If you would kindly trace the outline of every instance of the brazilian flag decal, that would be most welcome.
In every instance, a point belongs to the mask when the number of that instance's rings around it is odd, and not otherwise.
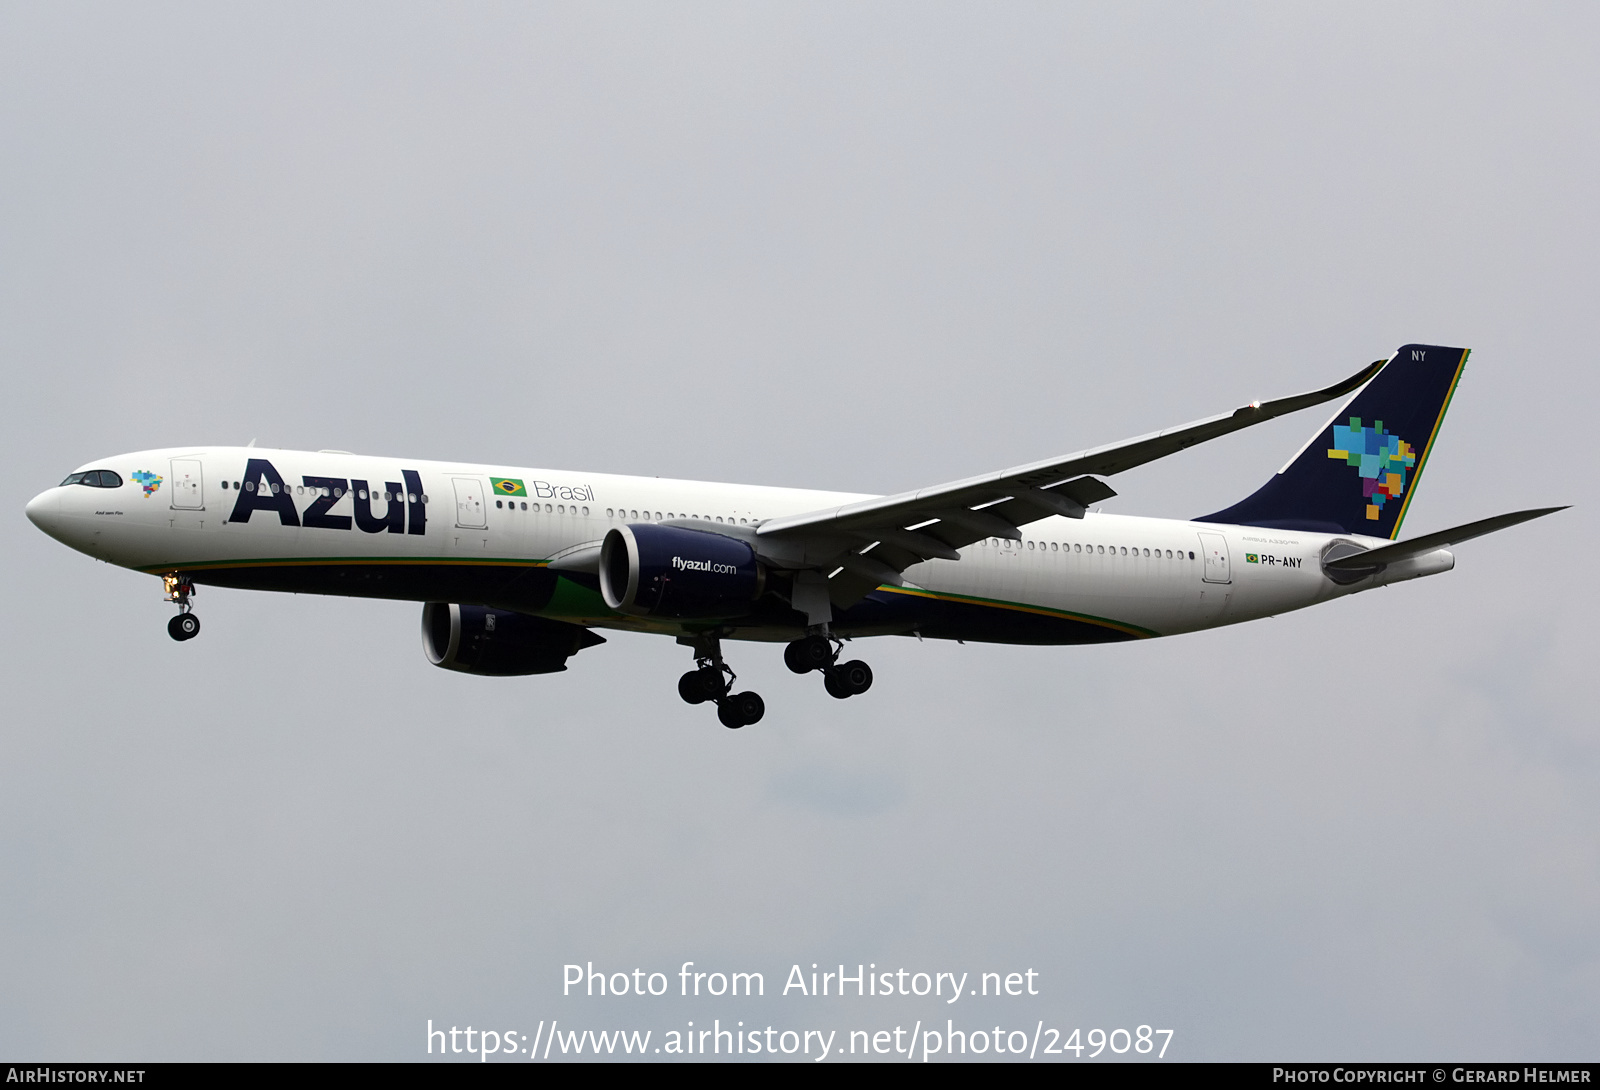
[[[508,496],[526,496],[527,492],[521,479],[511,479],[490,477],[493,490],[500,494]]]

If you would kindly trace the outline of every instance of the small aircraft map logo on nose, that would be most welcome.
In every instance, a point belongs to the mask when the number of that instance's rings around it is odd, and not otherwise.
[[[1350,417],[1350,426],[1334,425],[1333,430],[1333,448],[1328,450],[1328,457],[1345,460],[1348,465],[1357,468],[1362,482],[1363,496],[1367,499],[1366,518],[1372,521],[1380,520],[1387,499],[1405,494],[1407,472],[1416,465],[1416,451],[1408,442],[1385,431],[1382,421],[1374,421],[1373,425],[1364,427],[1359,417]]]
[[[143,496],[147,498],[158,490],[163,478],[159,475],[152,472],[140,470],[132,472],[131,476],[134,481],[142,486]]]
[[[509,496],[526,496],[527,492],[522,479],[511,479],[491,477],[491,483],[494,490],[501,494]]]

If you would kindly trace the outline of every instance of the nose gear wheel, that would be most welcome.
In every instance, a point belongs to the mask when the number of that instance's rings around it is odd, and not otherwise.
[[[200,622],[193,612],[190,600],[196,591],[188,577],[179,573],[169,573],[163,576],[163,584],[167,601],[178,606],[179,614],[169,620],[167,627],[169,636],[176,641],[183,642],[193,638],[200,632]]]

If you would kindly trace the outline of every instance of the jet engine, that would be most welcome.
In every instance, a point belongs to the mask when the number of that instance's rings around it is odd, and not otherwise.
[[[605,642],[604,638],[581,626],[483,606],[433,602],[424,605],[421,624],[424,649],[429,661],[440,667],[479,675],[510,676],[565,671],[567,658],[583,648]]]
[[[742,616],[764,591],[765,574],[750,543],[714,532],[655,524],[631,524],[610,530],[602,543],[599,573],[602,596],[609,608],[634,615],[670,618],[705,618]]]

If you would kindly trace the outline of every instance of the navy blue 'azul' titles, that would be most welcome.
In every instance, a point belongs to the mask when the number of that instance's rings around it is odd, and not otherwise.
[[[350,531],[353,526],[367,533],[426,535],[426,504],[419,472],[407,469],[400,471],[405,483],[385,482],[383,490],[372,490],[366,480],[303,475],[301,484],[314,495],[302,517],[298,512],[289,486],[268,459],[249,459],[238,485],[234,507],[227,522],[247,524],[255,511],[275,512],[282,526]],[[354,515],[330,514],[330,510],[349,495]]]

